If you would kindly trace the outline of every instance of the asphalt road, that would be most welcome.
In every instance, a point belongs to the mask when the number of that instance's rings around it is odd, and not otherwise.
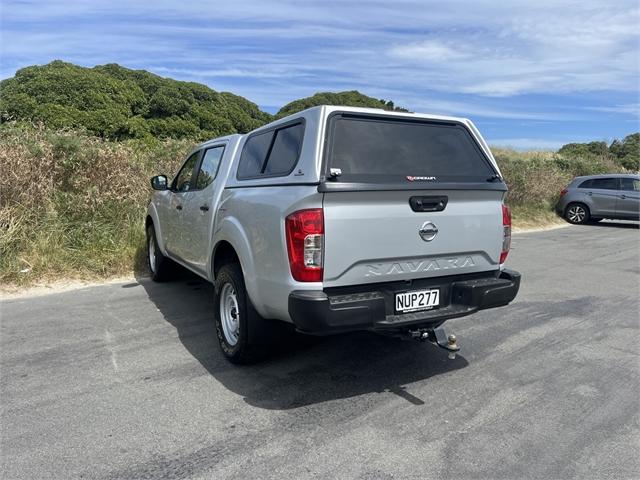
[[[524,273],[520,295],[513,305],[448,322],[448,331],[457,333],[463,351],[454,361],[434,346],[361,333],[305,343],[255,367],[237,367],[226,363],[218,349],[211,320],[212,288],[192,277],[171,284],[135,283],[100,286],[40,297],[5,300],[1,305],[1,478],[85,478],[213,478],[217,479],[392,478],[510,478],[640,478],[640,359],[639,354],[640,234],[637,224],[604,223],[598,225],[516,235],[508,265]]]

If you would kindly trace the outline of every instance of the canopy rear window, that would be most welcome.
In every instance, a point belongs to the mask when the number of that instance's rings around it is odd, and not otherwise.
[[[497,174],[465,126],[456,123],[358,116],[342,114],[330,118],[327,156],[329,169],[339,169],[338,182],[380,183],[413,182],[485,182]]]

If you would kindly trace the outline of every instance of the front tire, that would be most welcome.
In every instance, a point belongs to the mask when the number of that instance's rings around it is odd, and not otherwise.
[[[588,222],[590,218],[589,208],[585,205],[581,203],[571,203],[566,207],[565,212],[564,218],[570,223],[575,224],[584,224]]]
[[[268,336],[266,321],[256,312],[248,296],[241,268],[238,263],[230,263],[222,266],[216,275],[215,284],[215,323],[217,335],[221,349],[226,358],[233,363],[240,364],[252,363],[259,359],[265,352],[265,341]]]
[[[163,254],[159,248],[153,224],[150,224],[147,228],[147,261],[152,280],[159,282],[167,281],[172,277],[173,269],[173,262]]]

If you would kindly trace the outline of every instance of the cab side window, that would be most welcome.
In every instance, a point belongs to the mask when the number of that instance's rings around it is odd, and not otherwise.
[[[287,176],[292,172],[299,159],[304,135],[304,121],[299,121],[296,123],[285,125],[266,132],[251,135],[247,140],[243,148],[240,159],[236,178],[240,180],[270,177]]]
[[[248,138],[242,152],[239,163],[237,175],[237,179],[245,179],[258,177],[261,173],[263,164],[270,147],[274,132],[271,131],[254,135]]]
[[[174,179],[172,185],[172,190],[176,192],[185,192],[194,188],[191,184],[193,173],[194,168],[200,152],[195,152],[189,157],[180,170]]]
[[[288,175],[294,168],[299,156],[304,132],[304,128],[303,124],[297,124],[276,131],[276,135],[267,163],[263,170],[264,175]]]
[[[219,146],[217,147],[210,148],[205,151],[197,178],[196,183],[196,188],[199,190],[208,187],[216,177],[224,151],[224,146]]]

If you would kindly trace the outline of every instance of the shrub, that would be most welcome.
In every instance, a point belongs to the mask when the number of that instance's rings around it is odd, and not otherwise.
[[[272,117],[244,98],[235,95],[216,92],[205,85],[163,78],[145,71],[135,71],[113,64],[91,68],[86,68],[55,60],[48,65],[27,67],[16,72],[15,76],[1,82],[0,113],[3,120],[23,120],[41,122],[51,128],[83,128],[100,137],[119,140],[142,137],[151,134],[163,137],[205,139],[214,136],[248,131],[267,123]]]
[[[386,110],[391,110],[407,112],[408,110],[400,107],[396,107],[392,101],[379,100],[365,95],[357,91],[347,91],[343,92],[319,92],[312,96],[297,100],[290,103],[281,108],[276,115],[277,119],[311,107],[322,105],[346,105],[359,107],[378,108]]]
[[[508,203],[514,206],[525,206],[548,210],[552,210],[558,199],[560,191],[576,176],[608,173],[625,172],[624,168],[620,167],[610,156],[598,156],[574,157],[552,152],[518,152],[506,149],[494,148],[493,153],[501,169],[509,190],[507,199]]]

